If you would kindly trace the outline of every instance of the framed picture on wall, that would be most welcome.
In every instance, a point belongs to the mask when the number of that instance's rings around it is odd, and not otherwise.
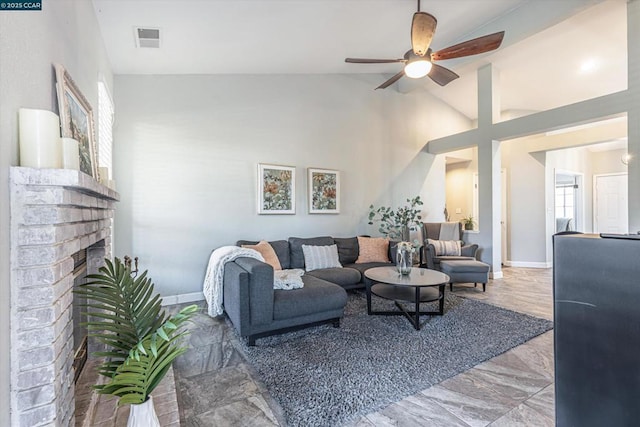
[[[258,164],[258,214],[295,214],[295,167],[287,166],[264,164]]]
[[[333,170],[308,168],[308,199],[309,213],[314,214],[336,214],[340,212],[340,172]]]
[[[56,83],[62,137],[72,138],[78,141],[80,162],[80,170],[85,173],[97,179],[98,179],[97,158],[92,109],[90,105],[84,96],[75,84],[73,80],[63,66],[55,63]]]

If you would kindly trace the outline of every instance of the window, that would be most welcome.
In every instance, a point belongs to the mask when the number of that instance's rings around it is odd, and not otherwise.
[[[105,83],[99,80],[98,85],[98,163],[100,167],[108,168],[109,176],[101,178],[107,180],[112,179],[112,156],[113,138],[112,134],[114,111],[114,107],[109,92]]]
[[[575,219],[575,192],[576,184],[564,184],[562,185],[557,185],[556,188],[555,200],[556,218],[570,218]]]

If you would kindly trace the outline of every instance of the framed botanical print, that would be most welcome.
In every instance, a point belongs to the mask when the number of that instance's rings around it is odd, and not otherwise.
[[[258,164],[258,214],[295,214],[295,167],[265,164]]]
[[[98,179],[97,158],[92,109],[90,105],[84,96],[77,87],[67,71],[59,64],[55,64],[56,81],[59,110],[59,114],[61,125],[62,137],[72,138],[78,141],[80,161],[80,170],[85,173],[97,179]]]
[[[340,175],[339,171],[323,169],[308,168],[308,195],[309,213],[313,214],[317,213],[324,214],[336,214],[340,212]]]

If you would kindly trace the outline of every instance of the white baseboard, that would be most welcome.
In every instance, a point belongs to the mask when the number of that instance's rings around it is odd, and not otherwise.
[[[196,292],[192,293],[166,296],[162,297],[163,301],[162,306],[174,305],[177,304],[193,302],[204,300],[204,296],[202,292]]]
[[[552,262],[536,262],[514,261],[505,261],[504,265],[508,267],[512,267],[535,268],[549,268],[553,267]]]
[[[202,292],[195,292],[193,293],[181,294],[177,295],[163,296],[163,300],[162,305],[165,306],[199,301],[204,300],[204,296]],[[504,266],[513,267],[542,268],[548,268],[552,267],[552,263],[528,262],[510,261],[506,261]],[[503,278],[503,274],[500,270],[499,272],[490,272],[490,279],[498,279]]]

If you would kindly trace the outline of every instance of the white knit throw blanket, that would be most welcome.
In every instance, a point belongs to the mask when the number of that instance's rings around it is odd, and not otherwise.
[[[223,284],[225,264],[240,257],[245,257],[254,258],[264,262],[262,255],[256,250],[234,246],[223,246],[213,251],[210,258],[203,285],[203,292],[208,305],[208,314],[211,316],[217,316],[223,314]]]

